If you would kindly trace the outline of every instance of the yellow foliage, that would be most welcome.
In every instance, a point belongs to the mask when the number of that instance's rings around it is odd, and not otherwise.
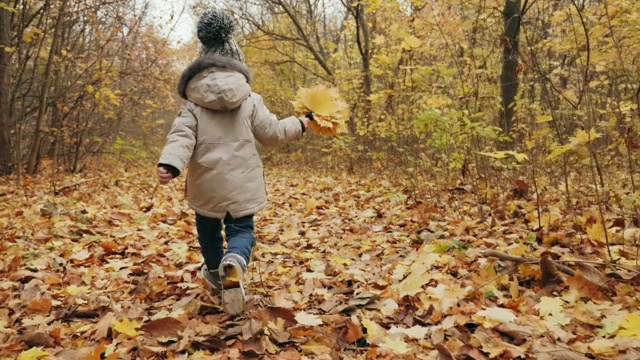
[[[314,119],[310,124],[315,133],[333,136],[346,131],[345,119],[348,117],[348,105],[340,99],[338,90],[334,88],[329,89],[322,85],[320,85],[310,88],[302,88],[298,91],[296,99],[292,103],[296,111],[305,113],[312,112]]]
[[[618,333],[619,336],[633,337],[640,338],[640,314],[636,313],[629,313],[624,319],[620,326]]]
[[[119,321],[113,321],[114,329],[120,333],[125,335],[130,338],[133,338],[143,333],[137,330],[141,325],[135,321],[131,321],[126,317]]]
[[[50,354],[39,347],[34,347],[30,349],[23,352],[18,356],[18,360],[36,360],[45,358],[50,356]]]

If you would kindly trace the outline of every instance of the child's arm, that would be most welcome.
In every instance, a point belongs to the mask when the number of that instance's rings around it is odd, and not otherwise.
[[[170,132],[167,137],[167,142],[163,150],[158,163],[158,167],[163,169],[163,174],[169,173],[173,177],[177,177],[186,165],[192,154],[196,144],[196,137],[197,121],[191,110],[190,104],[186,104],[183,108],[180,114],[174,121]],[[159,175],[161,182],[163,181],[160,170]]]
[[[304,120],[294,117],[290,117],[282,120],[278,120],[277,116],[271,113],[266,107],[263,102],[262,97],[256,94],[250,95],[257,98],[253,111],[251,119],[252,132],[257,140],[265,147],[275,147],[288,141],[298,139],[305,132],[308,120],[305,118]]]

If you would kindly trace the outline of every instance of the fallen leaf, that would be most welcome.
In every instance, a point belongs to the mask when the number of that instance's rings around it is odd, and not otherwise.
[[[293,311],[287,308],[277,307],[267,307],[261,312],[257,314],[258,319],[262,320],[265,326],[269,321],[275,321],[278,319],[284,320],[284,327],[287,328],[293,326],[297,323],[296,316]],[[264,314],[264,316],[260,315]]]
[[[92,329],[93,333],[92,339],[99,340],[106,338],[110,329],[113,324],[114,317],[114,313],[110,312],[105,315]]]
[[[546,297],[542,297],[537,305],[533,307],[538,310],[541,316],[548,316],[553,314],[557,312],[562,309],[565,303],[562,299],[558,298]]]
[[[626,315],[623,321],[620,325],[620,328],[617,333],[619,336],[640,338],[640,314],[636,313],[630,313]]]
[[[265,354],[265,350],[262,342],[260,338],[252,338],[246,340],[242,342],[242,352],[246,355],[253,357],[259,357]]]
[[[596,339],[589,343],[588,347],[594,354],[599,355],[605,357],[610,357],[614,356],[618,354],[618,350],[619,342],[617,339]]]
[[[34,347],[50,347],[54,346],[54,342],[52,337],[48,333],[36,332],[34,333],[28,333],[20,336],[19,339],[31,348]]]
[[[563,276],[557,268],[555,264],[551,258],[547,256],[543,256],[540,261],[541,277],[541,282],[540,286],[544,288],[557,285],[563,282]]]
[[[307,312],[299,312],[295,314],[295,319],[299,324],[309,326],[318,326],[323,324],[323,321],[317,315],[309,314],[305,313]]]
[[[324,345],[312,343],[308,343],[310,344],[300,345],[299,347],[303,352],[304,354],[311,355],[319,355],[330,354],[332,350],[328,347]]]
[[[567,284],[578,291],[584,296],[599,300],[607,296],[603,292],[610,281],[607,277],[595,268],[587,264],[579,263],[576,265],[577,269],[574,276],[567,278]]]
[[[353,343],[362,338],[364,335],[361,328],[348,318],[345,323],[346,323],[346,327],[347,329],[345,337],[347,343]]]
[[[388,338],[387,338],[380,344],[379,345],[380,348],[387,349],[402,355],[405,355],[411,352],[411,348],[407,343],[402,340],[392,340]]]
[[[71,285],[67,287],[66,286],[65,291],[70,295],[75,296],[79,294],[84,294],[88,293],[90,289],[89,288],[85,286],[79,287],[75,285]]]
[[[36,360],[41,359],[45,357],[49,357],[51,355],[50,354],[39,347],[34,347],[30,349],[23,352],[18,356],[18,360]]]
[[[117,360],[118,358],[118,353],[114,352],[110,354],[105,356],[105,352],[107,351],[107,346],[103,344],[101,344],[93,350],[90,354],[86,356],[83,360]]]
[[[157,338],[162,337],[169,337],[176,336],[180,331],[184,329],[185,325],[181,322],[173,317],[167,317],[154,320],[141,326],[140,329],[151,334],[153,336]]]
[[[202,340],[193,341],[192,346],[194,350],[205,350],[214,353],[227,348],[228,346],[224,340],[214,336],[209,337]]]
[[[454,356],[453,355],[449,349],[442,343],[439,343],[435,345],[435,349],[437,350],[438,354],[438,360],[455,360]]]
[[[482,322],[484,326],[488,328],[497,325],[501,324],[514,322],[517,318],[515,314],[510,310],[505,308],[495,307],[491,307],[477,312],[473,317],[474,319]],[[489,320],[487,322],[483,320]]]
[[[363,306],[370,304],[379,299],[379,294],[368,292],[363,292],[357,295],[349,301],[349,305],[358,307]]]
[[[558,298],[542,297],[537,305],[533,307],[538,310],[540,314],[546,321],[549,326],[561,325],[565,325],[569,323],[570,319],[566,315],[564,309],[564,303],[562,299]]]
[[[140,326],[140,324],[134,321],[130,321],[129,319],[125,317],[120,321],[113,321],[113,329],[120,333],[132,338],[142,334],[143,333],[137,330]]]
[[[386,336],[385,330],[379,325],[373,321],[365,319],[361,321],[363,325],[367,330],[366,334],[366,338],[369,343],[376,345],[383,341]]]
[[[416,326],[406,329],[402,329],[394,326],[389,331],[390,334],[402,334],[412,339],[421,340],[425,339],[430,330],[426,327]]]
[[[28,302],[27,307],[30,310],[32,310],[44,313],[49,313],[52,307],[52,303],[51,298],[47,297],[39,297]]]
[[[399,307],[397,303],[392,299],[387,299],[382,303],[382,307],[380,309],[381,313],[386,316],[390,316],[394,314],[395,312]]]

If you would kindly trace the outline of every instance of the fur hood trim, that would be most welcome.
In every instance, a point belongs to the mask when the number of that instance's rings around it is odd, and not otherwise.
[[[237,71],[238,72],[245,76],[248,84],[251,84],[253,78],[251,70],[244,64],[236,60],[226,57],[214,55],[206,55],[195,60],[186,68],[182,74],[178,83],[178,94],[187,101],[186,90],[189,83],[198,73],[213,67],[223,68]]]

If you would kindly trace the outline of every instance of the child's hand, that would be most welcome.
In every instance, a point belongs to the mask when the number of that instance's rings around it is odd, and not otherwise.
[[[308,124],[310,120],[306,117],[302,117],[304,118],[300,118],[300,120],[303,124],[306,130],[307,127],[308,128],[309,125]]]
[[[173,175],[163,167],[158,167],[157,170],[157,175],[160,183],[164,185],[164,184],[168,184],[173,178]]]

